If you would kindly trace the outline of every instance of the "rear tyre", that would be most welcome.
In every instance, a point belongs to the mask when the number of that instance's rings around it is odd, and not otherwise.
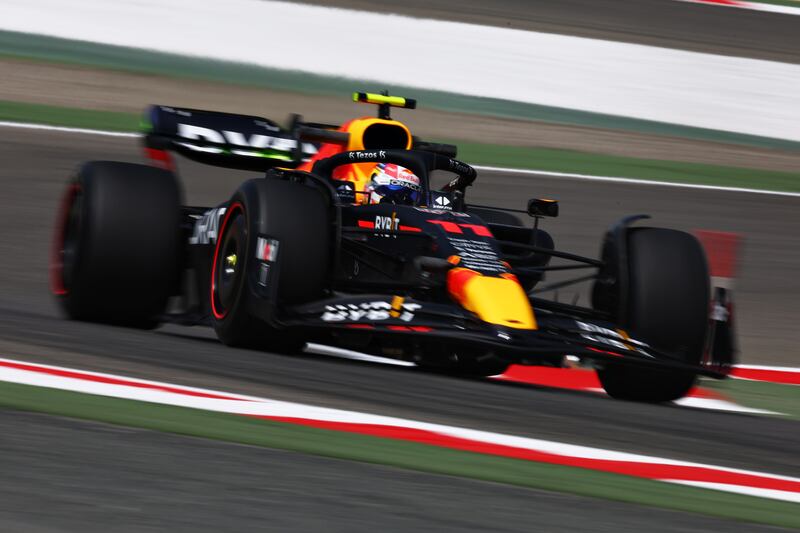
[[[306,341],[290,331],[271,326],[258,317],[259,306],[271,306],[270,298],[275,297],[274,308],[300,304],[322,298],[327,287],[330,261],[331,227],[328,202],[319,190],[301,183],[274,179],[254,179],[244,183],[231,199],[222,222],[213,258],[210,300],[213,324],[219,340],[228,345],[290,353],[300,351]],[[268,264],[268,273],[261,278],[262,261],[255,256],[259,236],[278,241],[276,263]]]
[[[629,318],[624,326],[633,337],[646,342],[658,350],[677,355],[683,363],[699,365],[704,350],[709,311],[710,281],[705,255],[700,243],[688,233],[662,228],[634,228],[629,231],[627,239],[630,281],[628,294],[620,297],[626,298]],[[606,393],[615,398],[646,402],[668,402],[685,396],[697,380],[693,372],[654,369],[610,364],[597,372]]]
[[[178,278],[179,250],[180,187],[173,173],[149,166],[118,162],[94,161],[83,165],[74,181],[68,185],[58,217],[51,259],[51,288],[64,312],[71,319],[109,323],[146,328],[156,327]]]

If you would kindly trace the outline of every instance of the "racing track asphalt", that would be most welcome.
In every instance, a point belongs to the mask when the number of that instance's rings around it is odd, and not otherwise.
[[[800,423],[786,420],[616,401],[589,394],[426,374],[411,369],[330,359],[317,356],[289,357],[222,347],[208,329],[168,327],[151,333],[61,320],[47,291],[47,254],[57,199],[67,176],[81,160],[103,158],[139,161],[138,148],[133,140],[36,131],[0,129],[0,223],[5,229],[0,244],[3,272],[0,282],[0,356],[270,397],[655,455],[796,476],[800,475]],[[741,314],[764,330],[743,328],[753,347],[766,346],[768,350],[748,352],[748,362],[797,362],[794,302],[800,291],[794,277],[798,256],[796,218],[797,198],[778,197],[486,174],[470,194],[474,201],[507,204],[535,194],[562,199],[562,218],[548,223],[558,241],[570,242],[569,249],[581,253],[594,253],[605,225],[622,213],[652,211],[662,224],[744,231],[749,238],[740,295]],[[191,176],[184,180],[190,202],[211,204],[227,197],[242,175],[187,164]],[[87,459],[74,449],[45,447],[53,437],[43,430],[31,436],[32,455],[42,463],[58,465]],[[175,462],[165,462],[164,475],[180,477],[196,473]],[[214,468],[236,469],[241,467],[220,458]],[[92,438],[81,438],[84,446],[91,446]],[[308,458],[297,459],[298,470]]]
[[[400,2],[393,0],[299,0],[305,3],[385,13],[394,13],[422,18],[430,18],[625,42],[702,52],[792,63],[800,63],[800,50],[797,46],[797,37],[800,32],[800,17],[796,16],[664,0],[540,0],[404,0]],[[692,80],[685,80],[690,87]],[[448,57],[440,57],[444,63]]]
[[[433,531],[448,530],[464,532],[557,531],[586,531],[589,523],[593,532],[646,531],[654,533],[734,532],[745,526],[752,533],[778,530],[708,517],[446,476],[438,476],[376,465],[343,461],[41,415],[0,411],[0,424],[15,430],[0,443],[0,463],[5,481],[0,488],[0,525],[16,533],[39,533],[52,531],[113,532],[166,531],[344,531]],[[57,465],[41,460],[42,455],[55,453],[62,459]],[[192,472],[178,477],[174,472]]]
[[[438,476],[376,465],[343,461],[34,414],[0,412],[0,424],[15,431],[0,443],[0,464],[6,479],[0,490],[0,524],[17,533],[40,533],[48,531],[114,532],[163,531],[383,531],[441,531],[479,532],[488,531],[585,531],[589,523],[593,532],[646,531],[657,533],[735,532],[744,527],[755,533],[779,530],[690,514],[445,476]],[[41,461],[41,455],[57,452],[62,459],[57,465]],[[177,471],[194,473],[181,476],[172,475]],[[31,442],[45,445],[32,449]]]

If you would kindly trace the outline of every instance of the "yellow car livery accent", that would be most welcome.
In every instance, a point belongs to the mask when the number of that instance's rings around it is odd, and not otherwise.
[[[403,149],[411,149],[413,144],[411,132],[405,124],[394,120],[389,120],[371,117],[366,117],[352,120],[345,129],[350,135],[347,147],[347,151],[365,150],[364,139],[365,134],[368,129],[375,126],[387,126],[397,128],[403,131],[406,136],[406,143]],[[356,191],[364,191],[369,181],[377,163],[356,163],[340,167],[336,171],[335,179],[344,179],[353,182]],[[367,195],[359,195],[358,200],[363,203],[367,203],[368,199]]]
[[[476,314],[482,320],[489,323],[516,329],[534,330],[538,328],[534,313],[527,295],[516,279],[486,276],[469,269],[459,267],[449,270],[447,282],[448,291],[464,308]]]
[[[408,106],[412,102],[403,97],[391,96],[373,93],[365,93],[353,92],[353,101],[379,105],[383,104],[387,104],[392,106],[404,108]]]
[[[402,311],[402,307],[404,302],[404,297],[397,295],[392,298],[391,305],[390,316],[394,318],[399,317]]]

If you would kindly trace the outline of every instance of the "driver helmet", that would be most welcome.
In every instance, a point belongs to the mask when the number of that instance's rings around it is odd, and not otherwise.
[[[422,195],[422,188],[420,179],[411,171],[401,166],[390,163],[378,163],[372,173],[366,191],[369,195],[369,204],[390,203],[408,205],[418,205]]]

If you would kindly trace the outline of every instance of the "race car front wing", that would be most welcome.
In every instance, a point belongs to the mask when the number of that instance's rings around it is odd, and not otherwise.
[[[577,357],[585,364],[599,366],[607,363],[637,365],[687,371],[716,378],[726,377],[725,371],[717,366],[685,364],[678,354],[664,353],[633,338],[610,322],[595,318],[566,316],[545,310],[537,309],[537,329],[516,329],[482,322],[473,314],[455,305],[418,301],[397,296],[374,295],[338,297],[293,308],[281,321],[287,329],[301,329],[306,337],[316,341],[414,361],[420,359],[425,351],[441,349],[446,346],[456,349],[483,350],[512,364],[564,366],[567,356]]]

